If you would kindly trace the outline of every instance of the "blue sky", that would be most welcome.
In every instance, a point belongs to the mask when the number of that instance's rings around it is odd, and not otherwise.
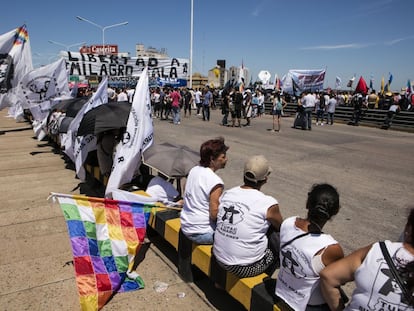
[[[281,78],[290,69],[327,69],[325,87],[334,87],[336,75],[342,79],[342,88],[346,88],[347,81],[355,74],[357,81],[361,75],[368,83],[371,76],[374,80],[374,87],[379,90],[381,78],[387,80],[390,71],[393,75],[392,89],[396,90],[406,85],[408,79],[414,80],[413,52],[414,48],[414,0],[287,0],[283,1],[277,0],[194,0],[194,12],[193,71],[205,74],[216,65],[217,59],[226,59],[226,67],[243,65],[247,67],[255,80],[260,70],[267,70],[273,75],[277,73]],[[77,14],[102,26],[106,26],[128,21],[128,25],[105,30],[105,43],[118,44],[119,50],[135,56],[135,44],[140,43],[160,49],[165,48],[171,57],[190,58],[190,0],[128,1],[68,1],[52,0],[34,1],[25,0],[8,2],[0,22],[0,34],[27,23],[35,67],[56,60],[58,52],[64,48],[47,42],[51,39],[67,46],[84,41],[89,45],[102,43],[102,29],[76,19]]]

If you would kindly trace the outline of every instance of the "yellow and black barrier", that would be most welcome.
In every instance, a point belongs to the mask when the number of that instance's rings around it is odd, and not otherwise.
[[[193,282],[193,267],[196,267],[244,306],[246,310],[259,311],[283,311],[287,310],[292,311],[284,303],[276,299],[274,294],[276,281],[264,273],[254,277],[244,278],[239,278],[233,274],[225,270],[217,264],[212,253],[212,245],[199,245],[189,240],[180,230],[181,225],[180,222],[179,210],[164,208],[155,208],[151,213],[149,219],[149,226],[153,229],[169,243],[178,252],[178,271],[183,280],[187,282]],[[86,164],[85,168],[88,174],[89,174],[105,186],[109,178],[101,173],[99,167],[93,166]]]
[[[217,264],[212,255],[212,245],[199,245],[190,241],[180,230],[179,210],[159,210],[151,213],[149,221],[150,226],[176,249],[178,253],[178,272],[185,281],[193,281],[192,274],[192,267],[195,266],[238,301],[248,310],[281,311],[286,309],[280,302],[276,302],[274,295],[276,280],[270,278],[267,274],[263,273],[255,277],[243,278],[239,278],[233,274],[226,271]]]

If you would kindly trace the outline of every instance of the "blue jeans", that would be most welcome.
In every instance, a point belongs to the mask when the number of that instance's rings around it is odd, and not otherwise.
[[[186,235],[190,240],[198,244],[209,245],[209,244],[213,244],[214,238],[214,232],[209,232],[211,233],[196,234]]]
[[[314,108],[312,107],[308,107],[310,108],[305,108],[305,113],[306,127],[307,129],[311,129],[312,125],[312,112]]]
[[[326,119],[326,123],[329,124],[333,125],[334,119],[334,113],[330,112],[328,112],[327,115]]]
[[[202,106],[203,110],[203,120],[205,120],[209,121],[210,119],[210,106],[208,105],[204,105]]]
[[[319,122],[320,119],[323,124],[324,117],[324,113],[325,113],[323,109],[318,109],[316,113],[316,122]]]
[[[180,119],[180,107],[172,107],[173,118],[173,122],[174,124],[178,124],[181,120]]]

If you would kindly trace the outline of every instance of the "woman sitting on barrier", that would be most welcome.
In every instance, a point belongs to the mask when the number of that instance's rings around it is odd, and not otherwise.
[[[191,169],[186,181],[184,197],[184,204],[180,216],[182,232],[191,240],[199,244],[212,244],[214,231],[216,226],[217,213],[219,204],[219,199],[223,191],[224,185],[223,180],[214,172],[225,167],[227,160],[226,153],[229,147],[225,145],[223,137],[209,140],[203,143],[200,148],[200,164]]]
[[[244,172],[244,184],[225,191],[220,200],[216,231],[214,236],[213,253],[220,266],[241,278],[256,276],[266,271],[271,276],[278,265],[279,239],[278,232],[283,219],[279,210],[278,200],[260,191],[261,187],[266,183],[271,170],[267,160],[262,155],[252,157],[245,163]]]
[[[288,218],[282,223],[280,231],[280,270],[277,278],[276,287],[276,295],[279,297],[294,310],[330,310],[322,295],[319,284],[319,273],[325,267],[344,256],[342,248],[338,243],[331,235],[323,233],[322,229],[326,222],[338,213],[340,207],[339,200],[339,195],[336,189],[332,186],[328,184],[316,184],[312,188],[308,195],[306,206],[308,213],[307,218],[301,218],[296,216]]]
[[[356,287],[352,295],[351,301],[345,310],[414,310],[414,207],[410,212],[405,226],[403,242],[394,242],[386,241],[382,243],[378,242],[358,250],[329,266],[321,272],[321,286],[323,294],[332,310],[344,310],[344,302],[340,298],[337,287],[349,281],[355,281]]]

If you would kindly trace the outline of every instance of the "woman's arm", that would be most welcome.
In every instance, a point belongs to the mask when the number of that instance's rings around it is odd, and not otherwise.
[[[219,199],[223,191],[223,185],[221,184],[216,184],[218,185],[214,186],[210,193],[209,204],[209,209],[210,219],[213,219],[211,220],[216,221],[218,212],[219,203]]]
[[[334,262],[321,271],[320,276],[320,282],[322,293],[331,310],[344,310],[344,304],[340,296],[338,287],[350,281],[354,280],[354,274],[366,256],[372,245],[370,245],[356,251],[342,259]]]
[[[277,204],[270,206],[269,209],[267,211],[266,219],[270,222],[275,229],[275,230],[280,231],[280,227],[282,222],[283,222],[283,218],[280,212],[279,205]]]

